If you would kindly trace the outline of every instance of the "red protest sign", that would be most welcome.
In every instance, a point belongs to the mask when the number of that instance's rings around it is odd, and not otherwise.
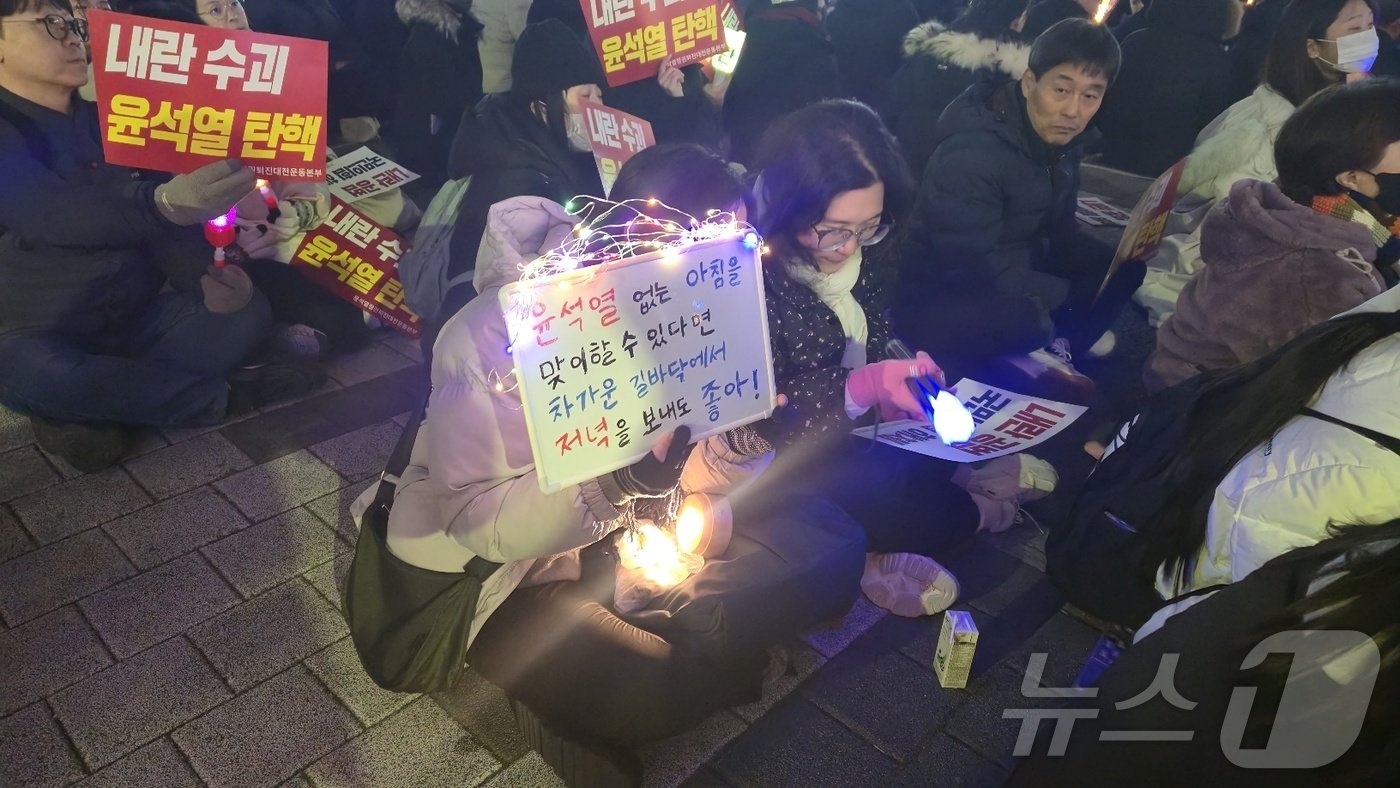
[[[1153,182],[1133,210],[1107,274],[1099,289],[1099,295],[1124,262],[1131,260],[1146,260],[1153,256],[1161,245],[1180,181],[1188,159],[1184,158]]]
[[[223,29],[94,10],[89,15],[98,108],[103,118],[105,159],[112,164],[183,174],[220,159],[236,158],[262,178],[323,182],[325,171],[328,48],[325,42]]]
[[[638,152],[655,144],[654,134],[650,123],[638,117],[593,102],[583,101],[581,105],[595,159],[605,193],[609,193],[622,165]]]
[[[718,0],[580,0],[594,46],[602,63],[609,86],[614,87],[658,75],[662,61],[669,59],[678,68],[707,59],[728,49],[723,36]]]
[[[397,276],[396,262],[408,248],[408,244],[397,234],[377,224],[337,199],[332,198],[332,209],[323,224],[307,234],[290,263],[317,284],[409,337],[416,338],[423,333],[420,318],[405,305],[403,287]]]

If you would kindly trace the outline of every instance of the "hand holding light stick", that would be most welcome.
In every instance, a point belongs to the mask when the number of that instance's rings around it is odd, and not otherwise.
[[[968,441],[975,431],[976,425],[971,415],[957,397],[937,384],[931,377],[926,375],[908,379],[907,384],[911,392],[922,407],[934,430],[947,446]],[[889,355],[894,358],[913,360],[915,356],[900,339],[893,339],[885,346]]]

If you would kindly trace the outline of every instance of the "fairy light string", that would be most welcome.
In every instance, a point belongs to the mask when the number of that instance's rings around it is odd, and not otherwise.
[[[743,238],[747,248],[768,252],[755,228],[730,211],[711,210],[703,217],[696,217],[655,198],[618,201],[588,197],[577,197],[566,204],[566,212],[580,219],[571,233],[559,244],[520,266],[519,282],[527,283],[566,273],[577,273],[555,285],[562,291],[586,285],[612,265],[643,255],[660,253],[663,263],[678,264],[684,251],[697,244],[723,238]],[[505,315],[507,330],[507,355],[511,355],[515,345],[527,331],[526,326],[538,301],[533,287],[517,290]],[[513,366],[505,375],[495,369],[486,371],[485,382],[488,389],[499,394],[513,393],[519,388],[519,382]]]

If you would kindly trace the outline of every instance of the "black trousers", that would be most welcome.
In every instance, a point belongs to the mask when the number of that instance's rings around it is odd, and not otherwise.
[[[865,549],[864,534],[842,510],[820,499],[754,495],[735,501],[734,536],[728,552],[636,613],[622,615],[614,606],[616,556],[611,537],[583,550],[582,579],[515,590],[484,624],[468,653],[468,662],[511,697],[522,701],[548,725],[572,736],[615,744],[632,745],[681,733],[719,709],[758,699],[768,648],[848,609],[859,592]]]

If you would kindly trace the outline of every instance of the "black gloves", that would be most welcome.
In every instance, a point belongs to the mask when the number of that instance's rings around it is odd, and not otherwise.
[[[682,425],[674,431],[672,440],[663,460],[659,460],[651,453],[632,465],[613,472],[609,475],[613,484],[618,489],[609,498],[616,506],[637,497],[655,497],[667,494],[678,484],[682,469],[693,447],[690,443],[690,428]],[[604,490],[608,489],[609,485],[604,485]]]

